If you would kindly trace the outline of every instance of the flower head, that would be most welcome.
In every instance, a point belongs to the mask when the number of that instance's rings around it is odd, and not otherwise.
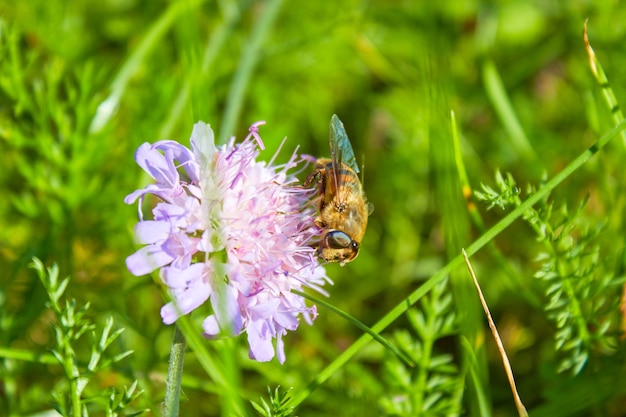
[[[321,291],[321,286],[330,281],[309,245],[319,232],[313,223],[314,209],[310,203],[314,191],[294,186],[297,179],[287,172],[305,161],[294,152],[289,162],[279,167],[257,161],[257,146],[264,149],[258,130],[261,121],[251,126],[249,135],[241,144],[235,144],[234,137],[227,145],[215,147],[212,129],[206,124],[197,122],[191,134],[191,150],[173,141],[159,141],[153,144],[143,143],[134,155],[138,164],[154,179],[154,183],[127,196],[125,202],[130,204],[150,193],[162,200],[154,206],[152,220],[140,219],[135,228],[136,239],[143,247],[127,258],[127,266],[131,273],[139,276],[159,269],[159,275],[173,299],[161,309],[162,321],[168,325],[209,301],[213,312],[203,322],[204,336],[215,337],[224,331],[231,334],[247,333],[251,358],[261,361],[270,361],[274,356],[274,338],[279,361],[283,364],[285,357],[282,336],[296,329],[301,317],[310,324],[317,314],[315,306],[307,307],[302,297],[292,292],[308,286]]]

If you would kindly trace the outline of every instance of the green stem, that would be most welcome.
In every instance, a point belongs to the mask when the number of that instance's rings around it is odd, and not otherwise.
[[[242,108],[245,91],[251,77],[253,71],[259,59],[261,46],[277,16],[282,4],[282,0],[273,0],[266,3],[264,12],[255,25],[251,34],[249,43],[244,48],[239,66],[234,77],[228,96],[218,140],[223,141],[233,133]]]
[[[227,375],[227,366],[215,356],[215,352],[210,352],[207,348],[206,339],[202,338],[188,316],[181,316],[177,322],[187,337],[187,341],[191,351],[193,351],[199,365],[203,368],[210,378],[216,385],[218,392],[236,393],[238,395],[229,397],[228,400],[241,397],[241,387],[237,386],[232,379],[232,375]],[[232,414],[238,416],[246,414],[241,400],[237,401],[231,401],[227,406],[234,410]]]
[[[70,338],[64,338],[63,355],[63,364],[69,383],[69,390],[71,398],[73,417],[81,417],[82,415],[81,395],[79,387],[79,381],[80,375],[78,370],[76,367],[75,354],[71,346]]]
[[[418,374],[415,380],[415,387],[413,398],[412,398],[414,407],[413,409],[417,412],[425,412],[429,409],[424,406],[425,399],[430,393],[427,386],[428,380],[428,375],[432,359],[432,352],[435,341],[433,335],[437,335],[436,330],[423,333],[423,339],[420,361],[418,370]],[[426,329],[433,330],[435,326],[434,320],[439,320],[441,319],[434,314],[428,314],[427,322],[424,326]]]
[[[292,290],[292,292],[305,298],[333,312],[346,320],[370,335],[383,346],[389,350],[400,360],[410,367],[416,366],[412,359],[398,349],[386,339],[379,334],[375,333],[365,324],[342,310],[327,302],[321,299],[297,290]]]
[[[224,19],[218,27],[211,33],[205,50],[200,68],[196,69],[192,76],[185,78],[184,83],[171,107],[166,120],[161,126],[159,132],[159,137],[165,138],[170,136],[176,124],[181,117],[188,104],[190,92],[198,85],[198,80],[206,79],[211,72],[213,64],[219,55],[220,51],[225,44],[240,18],[240,12],[234,3],[224,3]],[[194,120],[202,120],[202,115],[193,113]]]
[[[184,362],[184,358],[186,346],[186,338],[176,325],[174,334],[174,338],[171,351],[170,356],[166,387],[163,415],[166,417],[178,417],[181,385]]]
[[[193,0],[187,1],[172,2],[158,20],[150,27],[117,74],[110,87],[111,91],[109,95],[99,106],[89,128],[90,133],[96,133],[102,130],[105,125],[111,120],[116,113],[119,105],[120,100],[125,91],[128,84],[131,79],[142,67],[143,62],[149,54],[153,50],[161,45],[161,39],[180,15],[189,10],[199,7],[205,0]]]
[[[242,371],[238,359],[238,355],[237,344],[234,338],[225,338],[223,346],[220,352],[225,373],[229,376],[229,384],[233,389],[225,389],[223,407],[221,407],[221,415],[227,417],[242,415],[241,411],[243,407],[241,396],[242,389],[241,384],[241,375]]]
[[[57,359],[52,355],[48,353],[43,353],[35,352],[27,350],[12,348],[0,347],[0,358],[7,359],[12,359],[20,361],[36,363],[40,364],[53,365],[59,363]]]
[[[80,397],[78,394],[77,379],[73,377],[70,381],[70,389],[72,400],[73,416],[78,417],[82,416],[81,409],[81,404]]]
[[[561,280],[564,290],[567,296],[571,314],[570,317],[575,323],[582,341],[586,346],[590,342],[591,336],[588,329],[588,324],[585,319],[579,297],[575,290],[570,273],[559,268],[560,262],[557,261],[557,272],[562,279]]]
[[[487,94],[496,112],[504,127],[509,135],[512,145],[519,154],[527,161],[536,161],[537,157],[535,152],[528,139],[516,114],[494,62],[486,58],[482,68],[482,74]]]
[[[463,160],[463,154],[461,148],[459,134],[454,111],[451,111],[451,126],[455,157],[455,162],[463,194],[467,204],[467,209],[473,222],[479,233],[484,233],[486,229],[485,223],[482,218],[480,213],[472,199],[472,189]],[[520,291],[524,297],[532,306],[537,307],[541,306],[541,302],[531,289],[530,289],[521,281],[521,277],[519,273],[498,248],[494,241],[487,248],[491,257],[496,260],[498,267],[505,272],[504,275],[511,281],[504,282],[515,291]]]
[[[619,123],[624,120],[624,116],[620,108],[619,104],[601,64],[590,44],[587,33],[587,21],[585,21],[584,32],[583,31],[584,40],[589,58],[590,67],[595,78],[602,91],[607,107],[611,114],[615,123]],[[626,145],[626,132],[622,131],[623,144]]]

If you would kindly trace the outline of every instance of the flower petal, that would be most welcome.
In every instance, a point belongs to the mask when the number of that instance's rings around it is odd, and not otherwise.
[[[177,320],[180,316],[185,315],[196,309],[206,301],[210,296],[212,291],[210,286],[202,280],[197,280],[192,282],[190,286],[179,292],[173,293],[174,300],[161,308],[161,316],[165,324],[171,324]]]
[[[202,326],[204,330],[204,335],[207,337],[212,338],[220,334],[220,330],[219,325],[215,316],[216,315],[209,315],[203,322]]]
[[[240,333],[243,327],[243,320],[239,308],[239,304],[237,300],[237,290],[225,283],[218,282],[215,286],[213,295],[211,298],[211,304],[218,323],[220,327],[221,331],[228,331],[231,335],[236,335]]]
[[[159,184],[166,184],[173,188],[178,182],[179,178],[176,166],[163,155],[158,149],[168,149],[166,141],[159,141],[153,145],[146,143],[141,144],[136,152],[135,157],[137,164],[141,167]],[[172,141],[173,144],[179,145]]]
[[[272,337],[267,328],[264,321],[254,321],[249,323],[247,328],[248,342],[250,347],[249,354],[250,358],[260,362],[266,362],[271,360],[275,354],[272,344]]]
[[[133,254],[126,258],[126,264],[128,269],[133,275],[138,276],[144,275],[150,273],[155,270],[170,263],[174,258],[161,249],[160,245],[149,245],[140,249]]]
[[[174,290],[179,289],[183,289],[188,287],[197,281],[204,281],[204,278],[210,274],[206,264],[202,263],[196,263],[184,269],[180,269],[172,266],[162,268],[160,275],[162,281],[167,287]]]
[[[195,156],[200,166],[207,166],[212,163],[214,154],[216,150],[214,138],[214,134],[209,124],[199,122],[194,125],[190,142]]]
[[[299,322],[295,314],[299,314],[299,312],[283,311],[277,313],[273,315],[273,319],[282,327],[289,330],[293,331],[297,329]]]
[[[136,224],[134,230],[138,243],[145,244],[150,244],[166,240],[170,233],[170,225],[168,222],[149,220],[141,221]]]
[[[269,300],[251,307],[249,309],[251,316],[254,320],[264,320],[273,315],[276,311],[280,303],[280,299],[274,298]]]
[[[284,364],[286,358],[284,350],[284,343],[282,338],[283,334],[286,334],[286,331],[281,331],[277,333],[276,338],[276,347],[277,355],[278,359],[281,364]]]

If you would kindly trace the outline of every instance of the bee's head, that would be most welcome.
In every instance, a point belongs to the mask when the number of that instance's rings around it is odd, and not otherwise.
[[[359,250],[359,243],[354,240],[345,232],[338,230],[328,230],[322,237],[318,249],[318,256],[328,262],[339,262],[341,266],[353,260],[357,257]]]

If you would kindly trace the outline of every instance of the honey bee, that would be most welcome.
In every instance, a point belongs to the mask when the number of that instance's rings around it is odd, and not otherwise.
[[[314,170],[306,179],[304,185],[308,188],[315,180],[319,186],[319,214],[314,223],[323,229],[316,255],[328,262],[338,262],[343,266],[357,257],[360,248],[360,244],[366,229],[369,215],[373,207],[367,203],[358,175],[359,171],[352,147],[343,125],[338,116],[332,115],[330,123],[330,143],[331,159],[321,158],[316,161]]]

